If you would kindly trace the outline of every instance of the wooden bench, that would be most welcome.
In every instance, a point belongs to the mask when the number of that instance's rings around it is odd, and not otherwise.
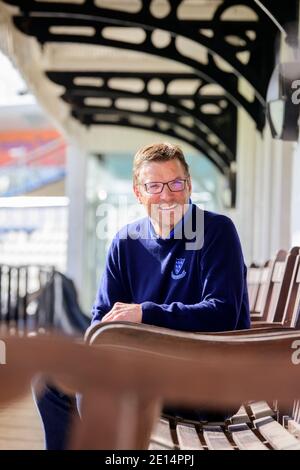
[[[267,270],[264,266],[262,279],[264,284],[263,289],[257,297],[262,307],[262,318],[269,321],[257,321],[252,330],[248,332],[240,331],[215,333],[214,335],[222,336],[247,337],[263,339],[266,335],[275,337],[280,330],[298,325],[299,321],[300,291],[300,263],[299,248],[295,247],[288,254],[282,250],[277,255],[274,261],[268,263]],[[170,331],[150,326],[141,326],[131,325],[130,330],[126,330],[128,325],[119,325],[113,324],[109,326],[99,325],[92,326],[86,333],[86,340],[92,343],[97,339],[100,331],[102,341],[106,344],[125,345],[129,343],[138,349],[143,348],[142,344],[148,345],[149,341],[148,333],[158,338],[160,334],[170,337]],[[239,413],[239,424],[244,425],[238,429],[244,431],[237,436],[245,436],[254,447],[255,442],[259,449],[263,447],[257,443],[264,440],[256,427],[257,415],[245,412],[241,413],[246,421],[242,421]],[[180,440],[185,424],[170,417],[169,422],[170,430],[167,434],[173,438],[171,448],[186,445]],[[199,445],[199,439],[194,440],[197,432],[203,447],[208,447],[205,436],[213,436],[207,433],[207,427],[205,434],[199,424],[189,423],[186,431],[193,436],[193,445]],[[234,428],[231,426],[236,424],[236,417],[231,421],[218,427],[217,435],[221,437],[220,430],[223,430],[221,443],[228,442],[223,439],[224,429],[227,437]],[[232,448],[236,448],[236,433],[231,440]],[[180,436],[176,432],[178,421],[180,425]],[[165,422],[159,429],[167,429]],[[190,333],[189,339],[193,338],[194,333]],[[264,403],[265,408],[270,410],[269,406]],[[174,334],[182,337],[179,331]],[[271,415],[274,416],[276,410],[273,410]],[[261,430],[266,429],[261,424]],[[268,448],[272,448],[271,442]],[[245,445],[240,442],[240,446]],[[253,437],[253,428],[255,436]],[[252,409],[248,407],[248,411]]]
[[[260,266],[254,263],[252,263],[247,269],[247,282],[249,301],[250,314],[255,316],[260,314],[256,309],[256,305],[260,289],[262,285],[263,279],[268,276],[263,272],[267,273],[268,267],[268,262],[264,266]]]
[[[84,387],[81,375],[84,365],[75,370],[70,361],[64,368],[64,373],[55,371],[55,363],[51,364],[51,369],[59,384],[65,384],[65,376],[71,373],[73,390],[84,391],[89,398],[84,405],[87,427],[83,432],[81,424],[75,428],[80,437],[71,442],[71,447],[107,448],[108,443],[114,442],[114,448],[154,448],[158,446],[166,447],[166,439],[157,438],[161,433],[173,438],[168,444],[170,448],[187,448],[201,445],[205,449],[213,449],[219,446],[235,449],[248,445],[248,448],[284,448],[293,447],[295,443],[290,440],[289,434],[299,435],[300,404],[290,395],[288,405],[286,395],[289,391],[277,391],[276,387],[269,390],[267,386],[258,387],[256,373],[262,370],[264,362],[257,362],[257,355],[261,348],[268,350],[270,364],[275,374],[274,362],[276,355],[280,355],[279,344],[286,346],[286,342],[297,341],[299,332],[283,328],[297,325],[299,321],[300,283],[299,249],[294,248],[285,258],[274,263],[266,304],[274,321],[281,319],[277,324],[281,329],[274,330],[276,323],[258,322],[259,328],[248,331],[226,332],[210,334],[186,333],[148,326],[127,323],[95,325],[87,331],[85,339],[90,345],[97,346],[96,356],[101,345],[100,358],[107,357],[112,368],[108,384],[103,385],[98,375],[103,373],[103,365],[94,369],[90,369]],[[213,387],[217,388],[213,373],[227,390],[231,387],[226,380],[240,381],[249,386],[244,397],[242,392],[237,399],[235,394],[222,401],[222,405],[231,404],[234,399],[237,409],[244,400],[267,398],[270,402],[247,403],[227,423],[198,423],[188,422],[172,417],[157,424],[159,432],[153,430],[153,422],[157,421],[162,402],[178,400],[184,405],[202,405],[203,399],[207,406],[220,406],[219,397]],[[221,375],[223,357],[222,353],[224,346],[236,351],[243,345],[239,352],[252,357],[250,364],[244,363],[246,371],[237,366],[238,376]],[[210,378],[207,390],[196,397],[190,397],[188,389],[183,390],[174,398],[170,390],[183,380],[194,390],[200,390],[200,384],[194,388],[198,379],[193,372],[193,367],[198,368],[200,374]],[[121,433],[120,414],[115,412],[116,402],[122,410],[121,415],[130,416],[137,422],[139,438],[127,436],[128,430]],[[97,438],[90,436],[90,429],[108,421],[111,432],[97,434]],[[212,371],[200,359],[206,348],[210,350],[207,361],[214,364]],[[189,365],[184,372],[175,367],[181,355],[186,357],[183,362]],[[245,376],[246,372],[253,375],[255,389],[251,388]],[[225,368],[231,369],[236,361],[231,352],[231,362],[226,358]],[[129,362],[123,363],[124,370],[120,375],[119,368],[125,352]],[[272,402],[274,398],[283,398],[279,411]],[[130,370],[129,376],[134,379],[131,383],[123,374],[127,366]],[[99,403],[99,396],[106,407],[98,410],[93,403]],[[148,383],[147,390],[142,386],[136,380]],[[41,368],[36,370],[47,370],[48,361]],[[278,380],[283,381],[284,377],[277,371]],[[150,383],[148,373],[154,379],[154,385]],[[91,364],[86,351],[83,357]],[[253,369],[253,360],[257,364],[257,372]],[[144,360],[150,370],[140,364]],[[67,349],[75,344],[67,342]],[[48,347],[49,343],[41,343],[42,347]],[[34,343],[37,351],[40,343]],[[118,367],[113,370],[114,360]],[[76,347],[81,348],[85,347],[76,343]],[[254,389],[257,395],[250,395]],[[132,376],[132,368],[137,375]],[[173,367],[174,377],[170,376]],[[276,435],[281,436],[278,443]],[[90,394],[90,385],[94,390]],[[270,390],[276,394],[270,396]],[[59,346],[62,353],[64,346]],[[162,373],[165,381],[161,381]],[[42,352],[39,359],[44,357]]]
[[[261,399],[268,398],[264,394],[262,385],[261,394],[252,398],[260,398],[258,402],[247,403],[229,420],[224,423],[203,423],[184,420],[177,418],[164,416],[158,421],[148,444],[150,449],[232,449],[300,449],[300,443],[293,434],[292,423],[298,430],[300,415],[295,412],[300,407],[292,406],[293,400],[286,406],[281,402],[282,410],[290,409],[289,420],[281,414],[269,397],[269,404]],[[215,334],[204,334],[179,332],[150,326],[121,323],[99,325],[90,340],[93,345],[111,347],[119,351],[128,350],[157,353],[163,349],[165,356],[170,356],[192,350],[193,348],[210,346],[212,355],[215,348],[219,350],[236,347],[235,354],[247,357],[246,349],[250,346],[251,349],[257,348],[255,352],[264,351],[274,359],[279,351],[283,352],[284,344],[287,340],[290,346],[290,363],[293,352],[292,346],[300,335],[299,331],[256,331],[232,332],[225,335]],[[228,392],[229,381],[233,379],[238,389],[241,384],[237,384],[238,376],[233,377],[217,377],[214,382],[216,389],[211,391],[215,396],[222,383],[222,390]],[[255,382],[260,374],[262,364],[253,373]],[[277,374],[284,390],[288,385],[284,383],[283,375]],[[246,358],[244,364],[244,374],[250,373]],[[189,378],[190,387],[194,387],[194,375]],[[209,368],[210,360],[210,353],[205,356]],[[181,404],[185,404],[189,401],[186,396]],[[273,373],[267,367],[268,373],[266,377]],[[199,350],[199,362],[204,363],[200,359],[201,355]],[[252,380],[248,374],[248,384]],[[277,398],[276,392],[271,398]],[[179,372],[178,383],[181,382]],[[204,374],[205,382],[208,375]],[[222,358],[219,365],[222,368]]]
[[[258,320],[266,320],[266,316],[264,316],[264,310],[266,305],[272,279],[274,268],[277,263],[281,264],[285,262],[288,253],[284,250],[280,250],[274,259],[268,260],[263,266],[257,267],[249,267],[247,273],[247,283],[249,295],[249,303],[251,318],[253,321]]]
[[[153,450],[166,449],[197,450],[300,450],[300,427],[299,420],[288,416],[280,423],[277,418],[277,412],[272,409],[265,401],[253,403],[252,406],[250,402],[247,407],[242,406],[235,415],[225,423],[205,423],[189,422],[183,421],[179,418],[175,418],[168,419],[164,417],[159,420],[152,433],[149,448]],[[264,416],[256,417],[261,414]],[[257,408],[261,410],[257,412]]]
[[[270,339],[277,336],[280,330],[296,325],[298,320],[300,297],[300,263],[299,248],[294,247],[289,253],[280,251],[273,263],[268,264],[273,266],[269,271],[268,289],[264,294],[263,318],[270,321],[258,321],[255,325],[255,329],[248,332],[222,332],[207,336],[224,336],[244,339],[255,341],[264,341],[266,336]],[[254,404],[245,408],[241,407],[243,411],[226,423],[186,423],[178,418],[170,417],[167,422],[163,421],[158,435],[164,430],[168,429],[167,435],[172,437],[172,446],[168,440],[170,448],[185,448],[192,439],[193,446],[201,444],[203,448],[216,448],[216,438],[220,446],[229,446],[228,441],[232,449],[244,447],[248,441],[248,448],[276,448],[276,443],[267,442],[258,429],[258,423],[263,433],[266,428],[256,419],[263,418],[250,410],[256,406]],[[113,324],[109,325],[95,325],[87,330],[85,340],[91,344],[100,339],[101,344],[114,348],[133,348],[138,351],[143,351],[146,345],[152,344],[153,338],[165,342],[167,338],[174,340],[173,333],[168,330],[146,325]],[[263,401],[261,405],[268,411],[273,420],[278,410],[272,408]],[[184,333],[186,347],[189,348],[189,341],[195,339],[195,333],[188,334]],[[149,444],[151,449],[158,445],[165,446],[167,441],[159,442],[154,438],[153,442]],[[182,333],[175,331],[175,338],[182,338]],[[267,429],[273,429],[277,428],[278,420],[276,426],[268,424]],[[295,415],[290,413],[292,420]],[[191,437],[187,440],[186,433]],[[245,421],[240,420],[243,415]],[[279,331],[274,331],[275,326]],[[160,339],[162,334],[164,340]]]
[[[298,318],[296,308],[299,304],[299,298],[297,295],[299,284],[300,251],[298,247],[293,247],[288,254],[281,250],[277,255],[273,262],[269,262],[267,267],[262,268],[261,275],[261,283],[258,291],[255,309],[257,313],[251,312],[252,327],[257,328],[257,327],[273,325],[274,327],[279,326],[295,327]],[[254,276],[250,270],[250,275]],[[253,292],[253,284],[252,286],[252,294]]]
[[[0,404],[7,402],[27,392],[33,375],[40,373],[70,389],[82,393],[82,419],[73,422],[70,449],[147,449],[172,447],[191,448],[255,448],[259,447],[293,449],[298,448],[299,402],[294,402],[295,397],[300,396],[299,357],[300,331],[284,331],[275,333],[225,337],[214,335],[205,335],[160,331],[150,332],[142,328],[139,333],[128,324],[113,328],[108,323],[94,335],[92,347],[73,340],[58,337],[46,336],[31,338],[5,338],[8,360],[6,365],[0,367],[1,384],[6,384],[0,388]],[[195,423],[159,421],[159,414],[163,403],[193,407],[205,406],[212,407],[237,406],[243,402],[248,404],[228,423]],[[276,397],[283,409],[292,409],[290,419],[284,418],[285,428],[279,424],[280,413],[262,403],[252,405],[249,400],[260,400],[264,398],[271,404]],[[116,331],[120,341],[116,342]]]
[[[257,303],[263,311],[260,315],[261,320],[252,322],[251,328],[255,329],[259,328],[267,332],[276,328],[283,329],[294,328],[300,327],[300,320],[299,316],[300,310],[300,249],[297,247],[293,247],[288,254],[283,250],[279,251],[274,261],[268,262],[268,268],[264,267],[261,276],[261,291],[257,295]],[[93,335],[99,328],[100,322],[96,322],[89,327],[85,333],[85,341],[89,343]],[[222,332],[217,334],[224,335],[231,334],[234,332]],[[235,335],[243,334],[243,332],[235,331]],[[146,326],[151,330],[154,328],[149,325]]]

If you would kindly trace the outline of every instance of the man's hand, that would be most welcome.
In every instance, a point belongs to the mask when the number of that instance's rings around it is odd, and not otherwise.
[[[101,321],[102,323],[107,322],[121,321],[125,321],[137,323],[142,323],[142,309],[141,305],[137,304],[129,304],[120,302],[116,302],[110,311],[103,317]]]

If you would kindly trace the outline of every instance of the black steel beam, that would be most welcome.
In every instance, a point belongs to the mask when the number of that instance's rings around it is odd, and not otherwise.
[[[210,134],[216,136],[220,144],[213,146],[227,164],[235,160],[236,146],[236,129],[237,123],[236,108],[222,95],[217,96],[201,95],[202,82],[194,94],[171,94],[168,90],[168,86],[178,79],[185,81],[197,78],[192,74],[161,74],[160,79],[164,85],[164,91],[158,95],[150,92],[148,86],[149,82],[157,76],[150,73],[139,73],[135,74],[111,72],[47,72],[47,76],[54,82],[65,87],[66,91],[61,97],[73,107],[87,108],[87,113],[90,107],[85,105],[86,98],[97,98],[106,97],[110,98],[112,106],[117,110],[117,98],[126,98],[129,102],[139,99],[147,103],[147,108],[142,114],[149,115],[155,108],[154,104],[159,103],[163,105],[164,109],[161,113],[155,111],[158,118],[167,113],[179,124],[183,117],[190,117],[194,123],[195,129],[209,145]],[[110,83],[110,78],[138,78],[144,86],[138,93],[116,89]],[[103,83],[99,86],[78,85],[73,82],[82,77],[86,79],[95,78],[101,79]],[[200,110],[203,105],[214,105],[218,113],[210,115]],[[193,102],[195,108],[191,109],[184,105],[185,101]],[[221,151],[216,148],[220,145],[225,148]]]
[[[85,114],[81,112],[72,111],[71,115],[82,124],[88,127],[94,125],[106,125],[136,128],[158,133],[176,138],[187,143],[200,152],[203,156],[208,158],[219,170],[223,175],[227,176],[229,170],[217,153],[214,152],[212,148],[205,146],[203,141],[195,135],[190,132],[190,138],[183,125],[179,126],[175,123],[166,123],[169,127],[162,126],[159,121],[150,122],[151,118],[149,118],[148,125],[146,115],[143,121],[140,116],[136,113],[136,119],[133,119],[135,113],[121,115],[112,113],[108,115],[103,114],[99,120],[92,114]],[[181,128],[182,134],[180,131]]]
[[[52,18],[44,17],[28,17],[14,16],[14,22],[17,28],[27,35],[34,36],[42,45],[48,42],[67,43],[91,44],[136,51],[176,61],[181,64],[191,67],[198,76],[209,83],[215,83],[224,88],[227,98],[236,106],[242,106],[255,122],[259,130],[263,129],[265,120],[264,105],[256,96],[252,101],[239,92],[237,76],[235,74],[222,71],[216,64],[212,55],[208,54],[207,63],[198,61],[179,52],[176,46],[176,38],[172,37],[169,45],[162,48],[155,47],[151,41],[151,31],[146,30],[146,38],[144,42],[139,44],[135,44],[131,42],[105,38],[102,31],[109,26],[113,26],[113,23],[106,23],[89,20],[56,17]],[[89,36],[78,34],[55,34],[49,30],[54,27],[93,27],[95,31],[93,35]],[[129,27],[121,25],[122,29]]]
[[[254,88],[260,101],[264,103],[266,90],[274,59],[273,45],[278,31],[274,23],[264,11],[252,0],[224,0],[222,4],[216,3],[216,7],[211,19],[197,20],[180,18],[178,12],[184,0],[173,0],[169,13],[162,17],[158,18],[153,14],[151,0],[142,0],[140,11],[132,12],[98,7],[93,0],[87,0],[82,4],[73,4],[61,2],[40,2],[33,0],[7,0],[7,3],[18,5],[25,15],[52,14],[52,21],[56,17],[62,20],[72,20],[79,22],[86,21],[97,28],[97,23],[112,26],[133,26],[141,28],[147,33],[147,42],[151,42],[151,33],[157,29],[169,32],[173,40],[178,36],[182,36],[204,46],[208,51],[221,57],[228,62],[238,75],[243,76]],[[298,4],[296,0],[289,0],[289,9],[271,0],[264,0],[263,4],[276,18],[282,25],[296,19]],[[229,20],[224,17],[230,8],[235,6],[246,7],[257,17],[245,20]],[[238,54],[246,51],[251,55],[246,64],[239,58]],[[231,40],[234,35],[235,41]]]

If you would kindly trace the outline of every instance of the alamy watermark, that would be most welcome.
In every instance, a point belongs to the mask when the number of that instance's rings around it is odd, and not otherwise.
[[[96,234],[98,239],[104,240],[111,239],[117,232],[119,238],[124,239],[143,240],[157,238],[159,237],[154,230],[149,229],[148,223],[139,223],[138,219],[145,217],[145,212],[141,212],[141,206],[135,203],[130,202],[126,194],[118,197],[118,202],[113,204],[107,202],[99,204],[96,210]],[[149,221],[156,222],[159,226],[163,228],[165,235],[163,238],[172,238],[176,240],[185,240],[185,250],[201,250],[204,240],[204,213],[202,209],[193,210],[190,204],[180,205],[182,204],[151,204],[150,208]]]
[[[5,365],[6,363],[6,345],[4,341],[2,340],[0,340],[0,365]]]
[[[292,103],[296,105],[300,104],[300,79],[299,79],[292,81],[292,89],[296,90],[292,93],[291,97]]]
[[[294,365],[299,365],[300,363],[300,340],[294,340],[291,346],[292,349],[294,349],[296,350],[292,353],[291,360]]]

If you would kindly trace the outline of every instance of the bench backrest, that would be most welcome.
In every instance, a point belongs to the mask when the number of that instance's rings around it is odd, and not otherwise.
[[[284,311],[288,296],[289,289],[292,278],[294,266],[299,249],[293,248],[287,255],[284,260],[280,261],[276,259],[272,275],[266,302],[263,313],[263,316],[267,322],[273,322],[276,315],[277,321],[281,321]]]
[[[266,307],[270,300],[270,292],[272,292],[273,274],[276,265],[277,267],[276,269],[278,273],[278,267],[284,264],[287,254],[285,250],[280,250],[277,254],[275,259],[272,259],[266,262],[264,266],[260,268],[260,274],[259,285],[257,291],[256,301],[250,310],[252,320],[262,320],[266,321],[267,313]]]
[[[250,312],[255,312],[255,308],[258,296],[259,290],[261,284],[261,280],[263,272],[263,267],[253,264],[248,268],[247,273],[247,282],[249,301]]]
[[[291,326],[300,329],[300,320],[299,316],[300,308],[300,255],[298,255],[298,258],[295,264],[294,269],[292,282],[291,282],[288,296],[288,300],[286,305],[284,314],[283,323],[284,326]],[[276,314],[274,320],[278,322]]]
[[[197,351],[197,346],[204,345],[204,350],[198,356],[201,364],[208,364],[209,368],[213,367],[210,361],[214,351],[218,351],[226,357],[234,343],[236,348],[231,359],[235,362],[238,357],[238,347],[241,347],[241,359],[243,370],[250,378],[253,361],[248,362],[248,347],[254,352],[261,351],[262,355],[254,374],[254,380],[259,380],[261,387],[261,394],[256,395],[256,399],[265,399],[263,382],[267,382],[272,387],[269,378],[272,372],[269,366],[263,365],[263,355],[269,356],[276,362],[276,356],[281,355],[287,346],[287,361],[284,367],[290,368],[293,360],[295,366],[300,356],[296,350],[300,335],[297,331],[273,331],[268,333],[248,331],[231,333],[228,337],[221,340],[214,335],[204,335],[166,330],[145,325],[138,325],[122,323],[98,325],[98,331],[94,331],[92,342],[95,345],[112,345],[121,351],[130,350],[145,352],[154,351],[159,356],[163,357],[164,353],[171,357],[177,351]],[[230,427],[230,434],[234,441],[243,439],[238,445],[231,446],[231,451],[235,448],[242,448],[246,444],[257,446],[268,440],[267,448],[274,448],[285,449],[286,446],[295,448],[300,445],[276,420],[277,412],[272,410],[266,402],[259,401],[248,406],[253,416],[249,422],[254,422],[261,431],[261,441],[257,440],[246,424],[243,428]],[[186,422],[181,422],[173,419],[177,431],[172,431],[167,421],[160,421],[159,426],[154,431],[154,443],[150,444],[150,449],[162,449],[169,445],[176,448],[176,440],[172,440],[175,432],[181,449],[200,449],[203,443],[211,449],[218,448],[223,445],[229,445],[226,438],[229,433],[219,426],[215,427],[210,423],[203,427],[199,422],[196,426],[186,427]],[[229,374],[224,379],[218,374],[218,383],[226,383],[226,391],[232,384],[239,388],[241,384],[236,368],[236,373],[230,378]],[[290,386],[285,380],[284,371],[278,363],[278,379],[282,384],[282,390],[288,391]],[[297,405],[293,404],[295,410],[290,416],[290,427],[297,427]],[[185,398],[180,405],[189,405],[187,390]],[[194,392],[197,386],[191,371],[190,380],[194,382]],[[213,392],[213,381],[210,375],[211,394]],[[181,386],[180,374],[178,374],[178,381],[177,388]],[[278,435],[278,439],[272,439],[274,432]],[[271,395],[265,396],[272,404]],[[292,398],[288,408],[292,409]],[[251,385],[251,378],[245,388]],[[287,408],[286,403],[278,402],[283,405]],[[240,431],[244,434],[232,434]],[[247,429],[248,434],[242,438]],[[296,374],[296,366],[292,368]],[[273,399],[277,392],[274,391]],[[297,392],[295,388],[295,397]]]
[[[274,322],[281,323],[285,326],[290,326],[295,324],[295,312],[297,297],[297,286],[299,286],[299,281],[297,281],[297,275],[300,259],[299,255],[300,251],[298,247],[293,247],[287,255],[284,250],[279,251],[274,261],[268,263],[268,267],[263,268],[260,289],[257,297],[256,306],[257,312],[252,315],[252,320],[261,320],[270,323]]]

